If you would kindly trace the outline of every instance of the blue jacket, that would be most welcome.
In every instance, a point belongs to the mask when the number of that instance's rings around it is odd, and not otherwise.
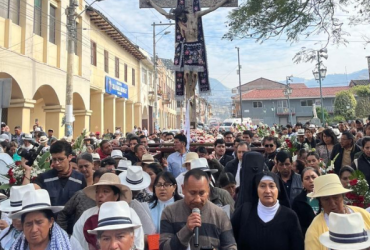
[[[47,190],[49,194],[52,206],[64,206],[67,202],[77,191],[81,190],[86,187],[86,182],[84,176],[80,173],[74,170],[72,170],[71,176],[67,178],[59,178],[56,170],[53,169],[38,175],[37,180],[34,182],[42,188]]]

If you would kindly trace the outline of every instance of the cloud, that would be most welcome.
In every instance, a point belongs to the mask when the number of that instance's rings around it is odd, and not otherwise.
[[[312,69],[316,67],[314,63],[308,63],[294,64],[292,59],[302,46],[318,49],[322,46],[319,41],[324,39],[323,35],[315,36],[302,40],[295,44],[291,44],[283,39],[279,40],[270,40],[260,44],[248,39],[229,41],[221,38],[227,32],[226,21],[230,8],[221,8],[203,17],[203,22],[209,67],[210,76],[220,81],[228,87],[234,87],[238,85],[237,64],[237,51],[234,46],[240,47],[240,58],[242,67],[241,76],[243,83],[262,77],[274,80],[284,79],[288,74],[312,80]],[[152,55],[153,43],[153,30],[152,23],[168,23],[169,21],[153,9],[139,9],[139,0],[108,0],[94,4],[94,7],[102,11],[129,39]],[[352,27],[346,26],[344,27],[352,33],[348,40],[357,42],[352,42],[345,46],[328,45],[329,57],[324,63],[328,68],[328,74],[358,71],[367,67],[365,56],[370,56],[370,47],[365,50],[362,42],[362,36],[368,34],[369,26],[360,25]],[[174,25],[167,29],[172,33],[161,37],[161,33],[156,38],[157,42],[156,51],[160,57],[172,59],[174,51]],[[165,26],[156,26],[156,34],[167,27]],[[345,20],[347,14],[340,17]]]

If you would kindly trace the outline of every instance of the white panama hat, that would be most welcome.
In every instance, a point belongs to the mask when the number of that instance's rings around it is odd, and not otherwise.
[[[121,159],[123,158],[122,151],[120,150],[112,150],[111,155],[112,158],[117,159]]]
[[[96,234],[100,231],[113,230],[117,230],[122,229],[131,228],[135,229],[141,227],[141,225],[134,224],[132,223],[131,214],[130,208],[127,202],[123,201],[118,201],[116,202],[106,202],[102,204],[99,211],[98,222],[98,227],[93,230],[88,230],[88,233],[92,234]]]
[[[119,162],[116,170],[121,171],[127,171],[128,168],[132,166],[132,162],[128,160],[120,160]]]
[[[329,231],[322,234],[319,238],[321,244],[330,249],[351,250],[358,250],[367,249],[370,245],[370,239],[369,234],[370,230],[365,230],[364,220],[361,214],[357,212],[350,214],[340,214],[331,212],[329,215]]]
[[[38,189],[40,190],[31,190],[24,193],[22,204],[22,210],[13,214],[9,214],[9,218],[14,219],[19,219],[24,214],[31,212],[43,210],[50,210],[54,213],[61,212],[59,211],[63,210],[64,206],[51,206],[51,204],[49,194],[46,190],[42,189]]]
[[[208,165],[207,159],[203,158],[198,158],[200,159],[195,159],[191,161],[191,169],[199,169],[205,172],[209,172],[213,174],[214,173],[218,172],[218,170],[216,169],[210,169]]]
[[[26,184],[28,185],[18,186],[12,186],[10,189],[10,198],[0,203],[0,211],[5,212],[13,212],[22,210],[22,201],[25,193],[32,190],[36,190],[35,189],[33,184]]]
[[[150,184],[151,180],[150,175],[143,171],[143,170],[141,166],[129,166],[127,170],[127,171],[121,173],[119,176],[120,179],[122,184],[129,187],[132,190],[136,191],[141,190],[147,188]]]

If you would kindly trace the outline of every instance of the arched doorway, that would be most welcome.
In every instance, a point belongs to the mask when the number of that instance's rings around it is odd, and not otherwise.
[[[49,85],[43,85],[38,88],[33,97],[34,102],[34,106],[31,110],[30,120],[31,130],[37,118],[40,126],[42,126],[44,131],[46,131],[49,129],[53,129],[55,138],[60,138],[62,135],[62,130],[61,125],[64,114],[64,108],[62,108],[59,98],[57,94],[53,88]]]
[[[0,72],[0,79],[11,79],[12,83],[11,98],[11,102],[9,108],[4,108],[2,111],[1,122],[5,122],[9,127],[12,133],[15,126],[20,126],[27,131],[29,130],[30,120],[29,121],[30,110],[23,106],[27,106],[21,104],[25,102],[25,100],[23,93],[17,80],[13,76],[9,74],[4,72]]]
[[[85,128],[88,133],[90,129],[90,121],[91,111],[86,111],[86,106],[82,97],[80,94],[75,92],[74,94],[73,92],[73,111],[75,119],[74,123],[73,124],[74,138],[79,136],[83,131]]]
[[[142,116],[142,122],[141,126],[143,130],[145,128],[149,131],[150,131],[149,122],[149,117],[148,110],[147,106],[145,106],[143,107]]]

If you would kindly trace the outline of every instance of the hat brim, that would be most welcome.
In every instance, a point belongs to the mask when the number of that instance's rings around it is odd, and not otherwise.
[[[22,210],[22,206],[14,207],[13,208],[10,204],[10,199],[8,199],[6,200],[1,202],[0,205],[0,211],[5,212],[13,212]]]
[[[123,156],[122,156],[114,155],[116,156],[110,156],[114,159],[123,159]]]
[[[136,191],[142,190],[146,188],[150,185],[151,181],[150,175],[143,171],[142,173],[143,175],[143,181],[140,183],[136,185],[135,185],[128,183],[126,179],[127,175],[127,171],[125,171],[118,175],[120,179],[122,184],[129,187],[131,190]]]
[[[343,194],[350,192],[352,192],[352,190],[348,189],[346,189],[342,187],[343,188],[335,188],[326,190],[322,192],[317,192],[319,193],[312,192],[308,194],[307,193],[307,197],[312,198],[316,198],[330,196],[334,195]]]
[[[155,163],[155,161],[142,161],[143,164],[150,164]]]
[[[329,232],[324,232],[319,238],[320,243],[329,249],[333,249],[350,250],[361,250],[370,247],[370,238],[369,236],[367,241],[359,243],[343,244],[337,243],[330,240],[329,236]],[[370,236],[370,230],[366,230],[367,234]]]
[[[130,203],[132,199],[132,194],[130,189],[126,186],[122,184],[116,184],[100,182],[97,183],[91,186],[89,186],[83,189],[84,194],[94,201],[96,200],[95,195],[97,185],[98,186],[113,186],[117,187],[120,191],[121,195],[120,194],[120,199],[121,201],[125,201],[128,203]]]
[[[21,211],[14,213],[10,214],[9,217],[11,219],[20,219],[22,216],[24,214],[37,211],[46,210],[50,210],[54,213],[57,213],[63,210],[64,206],[50,206],[40,205],[42,206],[37,206],[21,210]]]
[[[140,227],[141,227],[141,225],[131,224],[120,224],[116,225],[111,225],[95,228],[97,229],[91,230],[87,230],[89,234],[93,234],[95,235],[100,231],[104,231],[115,230],[131,228],[136,229]]]

